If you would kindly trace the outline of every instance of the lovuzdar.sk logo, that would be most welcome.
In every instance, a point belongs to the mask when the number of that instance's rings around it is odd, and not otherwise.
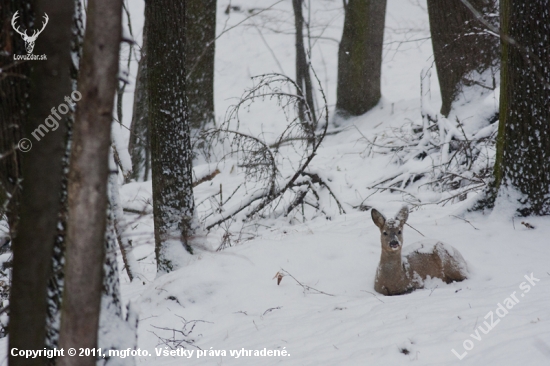
[[[14,54],[14,60],[46,60],[48,56],[44,55],[35,55],[32,53],[34,48],[37,37],[42,33],[48,23],[49,19],[46,13],[44,13],[44,20],[42,24],[42,29],[38,31],[36,30],[33,31],[32,35],[28,35],[26,30],[23,31],[19,30],[19,26],[16,25],[16,21],[19,16],[17,10],[12,18],[11,24],[14,30],[19,34],[20,34],[25,43],[26,55],[18,55]]]

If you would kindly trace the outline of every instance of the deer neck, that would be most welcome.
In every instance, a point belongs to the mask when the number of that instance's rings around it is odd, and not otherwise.
[[[382,251],[381,257],[378,270],[378,275],[383,281],[386,286],[397,292],[405,291],[409,286],[408,276],[407,275],[402,262],[401,252],[390,252]]]
[[[380,265],[382,265],[385,267],[390,268],[396,270],[396,272],[403,272],[402,262],[401,251],[395,252],[388,252],[383,250],[381,254]]]

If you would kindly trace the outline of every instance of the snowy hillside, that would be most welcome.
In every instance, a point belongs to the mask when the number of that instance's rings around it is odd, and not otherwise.
[[[414,166],[397,164],[398,155],[377,150],[375,138],[406,125],[423,125],[421,112],[429,107],[438,111],[440,100],[432,53],[426,5],[422,0],[388,0],[382,79],[382,102],[371,112],[344,122],[331,119],[330,131],[308,168],[326,179],[347,214],[341,214],[336,202],[322,189],[323,216],[307,212],[274,219],[267,218],[243,225],[239,217],[195,238],[198,249],[196,255],[185,257],[185,267],[157,278],[154,251],[153,219],[150,207],[151,182],[127,184],[120,189],[124,207],[139,211],[146,207],[145,215],[127,213],[128,229],[144,276],[131,284],[122,273],[123,303],[132,302],[140,311],[138,346],[152,355],[136,359],[138,365],[458,365],[548,365],[550,361],[550,261],[550,218],[524,218],[533,230],[512,217],[504,204],[487,217],[465,211],[477,192],[467,192],[458,201],[427,185],[427,176],[404,190],[373,189],[373,185],[399,174],[431,169],[429,158]],[[228,29],[216,42],[215,100],[217,124],[223,122],[226,111],[252,83],[249,77],[274,71],[294,77],[294,39],[291,1],[242,0],[230,2],[240,9],[224,13],[230,1],[219,1],[217,35]],[[381,252],[380,234],[367,209],[373,206],[391,218],[406,201],[411,207],[409,226],[404,228],[405,246],[425,237],[437,239],[456,247],[468,262],[471,277],[460,283],[446,284],[439,280],[427,281],[426,288],[403,296],[382,296],[374,291],[374,278]],[[341,0],[312,0],[313,64],[326,94],[331,115],[336,101],[337,56],[344,15]],[[199,218],[208,214],[218,198],[208,198],[223,189],[223,197],[229,197],[246,178],[236,160],[209,161],[199,156],[194,169],[198,176],[217,168],[221,172],[212,180],[194,188]],[[495,127],[489,120],[498,107],[498,91],[464,94],[448,119],[464,121],[464,136],[484,129],[492,133]],[[285,127],[286,119],[275,102],[254,103],[249,113],[242,113],[240,129],[271,141]],[[143,2],[134,0],[130,4],[134,32],[139,34],[143,24]],[[421,108],[421,72],[432,67],[432,76],[424,85],[430,89]],[[129,125],[132,108],[132,86],[128,87],[124,102],[125,125]],[[155,352],[178,345],[188,352],[179,356],[158,356]],[[126,146],[127,130],[115,128],[119,148]],[[295,170],[295,160],[282,163],[282,176],[289,175]],[[276,351],[281,356],[254,356],[254,351]],[[225,237],[231,246],[217,252]],[[491,161],[495,150],[488,148],[486,164]],[[135,78],[137,64],[132,64],[129,75]],[[252,17],[249,9],[267,9]],[[247,181],[247,191],[252,192],[255,186]],[[277,285],[277,272],[284,276]]]

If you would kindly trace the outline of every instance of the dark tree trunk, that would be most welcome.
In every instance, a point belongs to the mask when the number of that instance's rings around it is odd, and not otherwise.
[[[82,98],[77,107],[71,152],[69,179],[69,214],[67,226],[67,245],[64,290],[59,345],[63,348],[96,348],[103,278],[103,267],[105,252],[105,238],[107,203],[107,184],[109,168],[108,159],[111,142],[110,135],[115,92],[117,84],[117,75],[121,37],[121,24],[122,0],[90,0],[88,4],[86,30],[83,47],[83,54],[78,85]],[[58,365],[95,365],[95,356],[84,357],[63,357],[58,360]]]
[[[185,0],[186,46],[186,61],[187,79],[186,89],[188,104],[189,125],[191,129],[199,130],[206,124],[214,120],[214,66],[216,27],[216,0]]]
[[[22,166],[23,180],[19,224],[13,247],[14,263],[10,302],[10,330],[9,347],[21,349],[44,349],[47,311],[47,286],[51,271],[51,260],[58,218],[61,191],[62,161],[65,148],[66,115],[58,118],[59,128],[51,131],[37,142],[31,135],[48,116],[53,115],[52,108],[64,103],[64,98],[70,96],[72,91],[70,75],[72,26],[74,1],[70,0],[54,1],[35,1],[36,19],[34,27],[42,25],[44,12],[55,21],[55,26],[50,25],[39,37],[34,50],[35,54],[47,54],[47,61],[33,61],[33,70],[30,77],[29,116],[24,126],[25,137],[32,139],[33,146],[31,150],[23,155]],[[41,358],[29,359],[9,355],[9,365],[43,365],[45,360]]]
[[[128,149],[132,160],[132,178],[138,181],[145,181],[149,179],[148,175],[151,168],[151,149],[149,119],[149,109],[147,87],[147,53],[146,49],[147,37],[147,28],[145,23],[143,31],[143,42],[141,50],[141,57],[138,66],[134,96],[132,121],[130,128],[130,136]]]
[[[147,27],[148,77],[149,110],[152,146],[151,148],[152,158],[153,207],[155,231],[155,247],[157,263],[157,270],[161,273],[170,271],[176,267],[175,254],[183,248],[192,253],[189,242],[192,232],[194,212],[194,203],[192,185],[192,155],[186,99],[185,44],[186,29],[185,18],[185,2],[178,0],[147,0],[145,10]]]
[[[312,88],[311,77],[309,71],[310,66],[306,56],[303,34],[304,22],[302,7],[303,0],[292,0],[294,12],[296,39],[295,47],[296,51],[296,82],[298,86],[297,94],[302,96],[304,98],[304,102],[298,105],[299,111],[298,112],[300,120],[306,127],[313,140],[316,126],[316,120],[314,98]]]
[[[31,62],[14,61],[13,54],[21,55],[26,54],[23,38],[13,30],[11,24],[12,17],[17,10],[19,17],[16,22],[23,29],[31,29],[30,25],[34,18],[33,8],[28,1],[13,0],[4,2],[0,9],[0,51],[0,67],[3,71],[0,75],[0,206],[0,214],[5,213],[7,217],[11,238],[15,237],[18,215],[17,208],[19,204],[21,192],[21,165],[22,153],[16,146],[23,136],[23,127],[26,123],[28,114]]]
[[[214,121],[214,71],[216,16],[216,0],[187,0],[185,9],[186,39],[185,49],[186,55],[186,89],[188,108],[189,127],[194,131],[193,136],[197,135],[206,124]],[[151,139],[150,134],[147,83],[147,74],[146,27],[145,25],[141,58],[139,63],[134,98],[134,106],[132,122],[130,132],[129,150],[132,158],[133,178],[139,181],[144,181],[149,179],[148,175],[151,168]]]
[[[55,239],[52,260],[52,273],[48,285],[48,313],[45,346],[49,348],[58,348],[60,326],[61,308],[64,284],[65,246],[67,222],[68,210],[68,177],[71,139],[74,120],[75,104],[71,108],[71,113],[67,121],[67,131],[65,139],[66,143],[65,153],[63,159],[63,171],[60,202],[60,210],[58,215],[57,234]],[[72,60],[70,73],[71,77],[72,91],[77,90],[79,67],[82,51],[82,44],[84,32],[83,17],[83,8],[80,0],[74,0],[75,5],[73,19],[73,35],[71,45]],[[56,358],[49,359],[51,365],[55,365]]]
[[[344,117],[361,115],[373,108],[379,101],[381,97],[381,71],[383,40],[386,10],[386,0],[349,0],[346,6],[343,35],[340,43],[338,56],[337,113]]]
[[[523,216],[532,215],[550,215],[550,78],[549,74],[550,54],[550,0],[523,1],[519,0],[501,0],[502,49],[500,109],[499,129],[497,139],[497,153],[494,173],[495,177],[495,191],[489,195],[489,206],[493,205],[497,194],[505,198],[508,191],[513,190],[520,192],[518,213]]]
[[[498,59],[499,46],[497,37],[486,32],[487,28],[477,18],[460,0],[427,0],[431,35],[435,62],[440,86],[442,101],[441,114],[448,116],[452,103],[460,91],[463,84],[467,84],[471,81],[466,79],[469,73],[476,71],[482,72],[495,64]],[[481,15],[492,14],[496,13],[496,0],[469,0],[472,5]],[[492,17],[487,20],[497,26],[496,18]]]

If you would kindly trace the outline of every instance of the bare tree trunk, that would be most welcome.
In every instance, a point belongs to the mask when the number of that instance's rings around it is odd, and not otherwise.
[[[157,271],[161,273],[173,270],[177,265],[177,256],[186,254],[184,249],[192,253],[189,241],[193,231],[194,207],[192,184],[192,156],[186,98],[185,41],[186,32],[185,15],[185,2],[178,0],[147,0],[145,11],[147,27],[148,86],[152,148],[152,160],[153,206],[155,230],[155,247],[157,263]]]
[[[141,49],[141,57],[138,66],[134,96],[132,121],[130,128],[130,136],[128,149],[132,160],[132,178],[138,181],[145,181],[149,179],[148,175],[151,168],[151,149],[149,119],[149,105],[147,89],[147,53],[146,49],[147,37],[147,27],[145,23],[143,31],[143,43]]]
[[[62,163],[63,171],[60,200],[60,209],[58,214],[57,233],[54,244],[52,259],[52,273],[48,283],[48,316],[47,321],[45,346],[51,349],[58,348],[60,326],[61,308],[64,284],[65,249],[66,234],[68,210],[68,176],[72,127],[74,123],[74,115],[76,104],[70,107],[70,115],[67,121],[67,130],[65,140],[65,151]],[[79,62],[81,58],[84,29],[83,20],[83,6],[81,0],[73,0],[74,4],[73,27],[73,31],[71,45],[71,56],[72,60],[70,72],[71,77],[72,91],[77,90],[77,86],[79,69]],[[51,365],[55,365],[56,357],[48,360]]]
[[[214,120],[214,67],[215,45],[213,41],[216,37],[216,6],[217,0],[186,0],[185,18],[186,30],[186,70],[188,71],[186,89],[188,104],[189,124],[191,129],[199,130],[206,124]]]
[[[135,278],[140,276],[140,272],[139,265],[133,254],[132,249],[131,240],[129,240],[125,234],[126,226],[126,221],[124,217],[123,210],[119,194],[119,188],[117,180],[117,174],[112,174],[109,178],[109,194],[110,214],[112,217],[112,225],[114,229],[116,240],[118,244],[126,271],[130,281],[133,281]]]
[[[4,2],[0,9],[0,30],[2,30],[2,37],[0,37],[0,49],[4,51],[0,55],[0,68],[2,72],[0,76],[0,207],[0,215],[6,214],[10,231],[10,235],[13,239],[16,233],[16,224],[18,220],[18,208],[21,192],[21,166],[22,152],[16,147],[23,136],[23,127],[26,123],[28,115],[31,63],[29,62],[14,61],[13,54],[21,55],[26,53],[22,37],[13,30],[10,23],[13,15],[17,12],[19,16],[17,23],[23,29],[31,29],[30,25],[34,18],[33,8],[28,1],[12,0]]]
[[[44,349],[47,311],[47,286],[51,271],[51,260],[58,216],[61,190],[62,160],[65,148],[66,115],[58,119],[59,126],[55,131],[51,131],[40,141],[32,141],[34,145],[31,150],[23,155],[22,168],[23,182],[18,230],[13,246],[14,263],[10,302],[10,349]],[[25,137],[32,138],[30,134],[49,116],[53,114],[52,109],[63,103],[65,98],[71,95],[71,81],[69,72],[71,63],[70,46],[72,34],[71,29],[73,17],[73,0],[64,0],[55,2],[37,0],[34,8],[38,17],[34,27],[41,26],[44,12],[55,21],[55,26],[50,26],[40,37],[35,47],[36,54],[47,54],[47,61],[34,61],[30,80],[31,84],[29,100],[30,104],[29,117],[25,127]],[[10,352],[9,365],[43,365],[46,360],[42,357],[31,359],[11,356]]]
[[[499,129],[497,139],[497,151],[494,174],[495,178],[494,185],[487,193],[485,199],[480,201],[482,208],[492,208],[497,199],[515,200],[518,206],[518,215],[550,215],[550,110],[549,106],[550,96],[550,78],[549,74],[550,46],[550,0],[523,1],[519,0],[501,0],[502,63],[501,74],[500,114]]]
[[[115,225],[115,216],[111,200],[108,205],[107,216],[107,225],[104,239],[105,247],[105,256],[103,266],[104,275],[103,282],[103,289],[101,299],[101,307],[98,334],[98,346],[107,354],[109,350],[135,349],[137,342],[137,319],[131,314],[132,310],[128,309],[127,319],[123,319],[119,274],[116,251],[117,243]],[[97,360],[96,366],[131,366],[135,365],[135,358],[130,356],[125,358],[107,356]],[[117,177],[117,172],[111,172],[109,182],[113,181],[112,177]],[[116,332],[116,336],[112,335]]]
[[[108,159],[111,142],[110,135],[115,91],[117,84],[117,75],[121,37],[121,18],[122,4],[121,0],[90,0],[88,4],[86,29],[78,88],[83,96],[77,107],[71,154],[69,178],[69,213],[67,231],[67,244],[64,291],[59,345],[63,348],[96,348],[103,277],[103,267],[105,252],[104,242],[105,238],[107,203],[107,184],[109,168]],[[85,357],[63,357],[57,363],[62,366],[77,365],[95,365],[95,356]]]
[[[296,39],[295,47],[296,51],[296,83],[298,86],[297,94],[302,96],[305,100],[299,104],[299,117],[301,122],[307,125],[311,136],[314,136],[314,132],[316,127],[316,117],[313,93],[311,79],[309,71],[310,66],[306,56],[303,34],[304,21],[302,7],[303,0],[292,0],[294,12]]]
[[[482,72],[491,66],[495,66],[499,51],[498,38],[486,32],[486,28],[469,9],[465,6],[461,0],[427,0],[431,34],[434,56],[441,92],[442,101],[441,114],[448,116],[452,103],[461,89],[461,84],[468,83],[464,78],[472,71]],[[496,14],[496,0],[468,0],[481,14]],[[489,21],[496,24],[496,18],[492,17]]]
[[[338,69],[337,102],[336,108],[338,114],[344,117],[362,115],[375,106],[381,98],[381,71],[383,40],[386,10],[386,0],[349,0],[345,8],[345,15],[344,28],[338,54]]]

